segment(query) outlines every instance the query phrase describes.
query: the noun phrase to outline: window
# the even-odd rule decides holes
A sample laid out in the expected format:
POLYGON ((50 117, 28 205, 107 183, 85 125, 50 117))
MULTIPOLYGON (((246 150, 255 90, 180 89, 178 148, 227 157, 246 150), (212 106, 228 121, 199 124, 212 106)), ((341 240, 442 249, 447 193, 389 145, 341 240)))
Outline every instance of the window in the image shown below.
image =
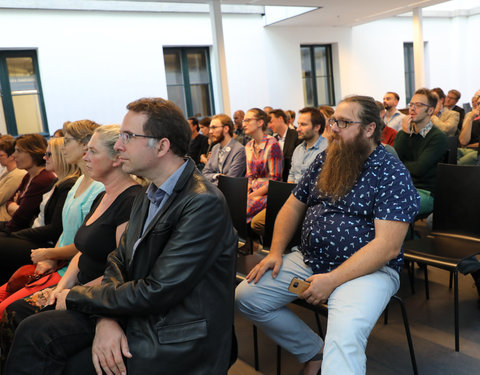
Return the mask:
POLYGON ((183 110, 187 117, 194 116, 199 117, 210 116, 214 113, 211 77, 208 48, 203 47, 199 48, 164 48, 164 57, 166 74, 168 98, 176 104, 183 110))
POLYGON ((326 105, 335 106, 334 85, 332 63, 332 50, 331 45, 310 45, 308 46, 301 46, 302 76, 304 92, 304 101, 306 106, 313 106, 326 105))
POLYGON ((405 95, 406 99, 406 103, 409 103, 414 94, 415 90, 415 78, 414 65, 413 42, 404 42, 404 59, 405 81, 405 88, 406 90, 405 95))
POLYGON ((48 134, 48 130, 41 86, 37 59, 35 51, 0 51, 0 132, 3 134, 7 133, 14 136, 16 135, 30 133, 41 133, 48 134))

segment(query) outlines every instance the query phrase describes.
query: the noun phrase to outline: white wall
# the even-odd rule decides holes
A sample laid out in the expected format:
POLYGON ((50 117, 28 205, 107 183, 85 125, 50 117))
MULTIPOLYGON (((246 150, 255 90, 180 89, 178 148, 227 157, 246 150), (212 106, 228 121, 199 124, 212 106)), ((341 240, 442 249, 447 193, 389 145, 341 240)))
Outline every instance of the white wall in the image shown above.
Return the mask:
MULTIPOLYGON (((212 46, 211 28, 208 14, 180 14, 13 10, 0 10, 0 49, 37 48, 41 76, 50 132, 60 127, 64 121, 89 118, 102 123, 119 123, 125 112, 125 105, 132 100, 146 96, 167 96, 162 47, 167 46, 212 46)), ((268 105, 298 110, 304 106, 301 76, 300 44, 334 43, 334 64, 337 100, 349 94, 369 94, 380 100, 387 90, 397 91, 404 101, 403 42, 413 40, 411 18, 392 18, 351 28, 301 27, 282 27, 277 24, 265 28, 261 15, 240 15, 226 14, 223 19, 227 67, 232 111, 268 105)), ((441 19, 424 19, 424 37, 428 44, 427 85, 439 86, 445 89, 456 88, 462 92, 462 101, 469 101, 474 91, 479 89, 477 66, 480 57, 475 39, 480 27, 480 15, 467 18, 441 19)))

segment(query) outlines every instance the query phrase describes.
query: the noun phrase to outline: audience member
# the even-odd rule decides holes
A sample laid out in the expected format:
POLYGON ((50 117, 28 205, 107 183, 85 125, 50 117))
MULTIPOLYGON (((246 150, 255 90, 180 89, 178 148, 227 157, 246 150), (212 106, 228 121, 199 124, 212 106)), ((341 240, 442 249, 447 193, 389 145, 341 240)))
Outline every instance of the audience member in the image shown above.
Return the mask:
POLYGON ((480 140, 480 96, 478 96, 473 109, 466 114, 461 132, 459 136, 459 142, 462 147, 457 149, 457 165, 474 165, 477 163, 479 142, 480 140))
POLYGON ((291 110, 287 110, 286 112, 288 121, 288 127, 291 129, 296 129, 294 124, 296 116, 295 111, 291 110))
POLYGON ((273 109, 271 106, 265 106, 263 110, 268 116, 273 109))
MULTIPOLYGON (((381 138, 381 142, 384 146, 387 145, 391 147, 393 145, 395 137, 396 137, 397 131, 389 126, 386 126, 383 122, 382 129, 383 127, 381 138)), ((381 119, 385 118, 386 110, 384 106, 384 104, 379 101, 376 101, 377 108, 379 109, 381 119)))
POLYGON ((445 99, 444 104, 444 105, 447 109, 455 111, 459 113, 459 120, 457 130, 457 134, 455 135, 458 135, 461 130, 465 115, 465 110, 457 105, 458 102, 461 96, 461 93, 457 90, 453 89, 449 91, 445 99))
POLYGON ((63 138, 53 138, 49 139, 47 150, 44 157, 46 162, 45 169, 55 173, 58 178, 53 189, 43 195, 43 199, 40 205, 40 211, 31 228, 27 228, 8 235, 0 236, 0 284, 4 284, 16 269, 21 266, 31 262, 31 249, 50 247, 54 246, 62 232, 62 211, 64 203, 68 193, 80 175, 80 171, 77 165, 66 163, 62 150, 63 144, 63 138))
POLYGON ((247 217, 247 221, 249 224, 253 217, 266 207, 268 184, 268 180, 275 180, 280 181, 282 178, 283 159, 282 152, 277 140, 273 137, 265 134, 268 122, 268 116, 265 112, 258 108, 254 108, 247 111, 244 121, 244 129, 246 134, 251 136, 252 140, 245 146, 246 160, 246 176, 248 178, 247 217))
POLYGON ((207 116, 205 116, 199 121, 199 125, 201 133, 206 136, 207 136, 208 140, 208 146, 207 151, 203 154, 200 155, 200 164, 204 166, 207 163, 210 156, 212 147, 214 146, 214 141, 213 143, 212 138, 209 131, 210 121, 211 123, 211 117, 207 116))
POLYGON ((235 128, 233 137, 234 137, 236 141, 237 141, 244 146, 251 140, 251 137, 245 134, 243 126, 243 120, 245 116, 245 112, 241 110, 237 110, 234 114, 234 118, 233 116, 235 128))
POLYGON ((447 134, 447 136, 455 136, 458 127, 459 117, 460 116, 458 112, 450 110, 444 107, 445 95, 441 88, 435 88, 430 91, 435 93, 438 97, 436 106, 432 116, 431 117, 431 121, 434 125, 447 134))
POLYGON ((402 263, 402 243, 408 228, 418 210, 418 196, 407 171, 400 161, 388 153, 380 143, 381 121, 373 98, 356 96, 345 99, 338 105, 334 116, 329 120, 332 132, 327 150, 313 162, 277 216, 270 252, 248 275, 236 289, 236 305, 240 312, 278 344, 296 356, 301 363, 305 363, 303 374, 309 375, 318 374, 321 366, 321 374, 364 374, 366 370, 365 348, 371 330, 392 296, 399 289, 399 274, 402 263), (325 342, 285 306, 299 297, 314 305, 328 301, 328 322, 325 342), (290 239, 303 219, 302 240, 297 250, 283 256, 290 239), (310 282, 308 289, 298 296, 288 290, 293 276, 310 282))
POLYGON ((296 146, 300 143, 297 132, 294 130, 289 128, 287 124, 287 116, 283 110, 279 109, 271 110, 268 126, 272 131, 279 144, 283 154, 283 165, 282 180, 286 182, 287 180, 291 165, 291 159, 296 146))
POLYGON ((17 167, 27 171, 19 187, 3 206, 0 207, 0 221, 4 221, 1 226, 3 230, 9 233, 30 227, 38 213, 43 194, 50 190, 57 177, 52 172, 45 170, 45 161, 43 158, 47 148, 47 142, 44 137, 38 134, 26 134, 18 137, 15 142, 15 150, 13 154, 17 167))
POLYGON ((325 118, 321 112, 317 109, 312 107, 307 107, 300 110, 297 125, 298 139, 303 142, 296 147, 292 157, 292 163, 288 178, 288 182, 293 183, 298 183, 306 170, 319 154, 325 150, 329 141, 321 135, 324 131, 325 125, 325 118))
POLYGON ((9 135, 5 135, 0 138, 0 165, 5 168, 3 172, 0 176, 0 211, 5 210, 6 212, 6 207, 3 207, 9 198, 13 195, 20 185, 26 173, 26 170, 17 168, 13 154, 15 150, 15 139, 9 135))
MULTIPOLYGON (((2 319, 1 342, 2 353, 7 353, 12 339, 11 334, 22 320, 33 314, 38 312, 47 305, 53 305, 58 299, 60 306, 64 299, 64 295, 75 285, 100 285, 109 253, 116 249, 127 224, 134 199, 142 189, 132 178, 129 174, 123 172, 118 154, 114 149, 114 145, 119 137, 119 125, 107 125, 97 128, 88 144, 88 150, 83 158, 90 177, 104 184, 106 190, 99 194, 93 203, 89 213, 75 235, 74 243, 79 252, 73 257, 64 275, 55 287, 44 289, 24 299, 21 299, 9 305, 2 319)), ((51 320, 53 316, 39 314, 51 320)))
POLYGON ((64 136, 63 130, 62 129, 58 129, 54 132, 53 137, 54 138, 63 138, 64 136))
POLYGON ((233 138, 233 122, 227 115, 223 114, 213 116, 210 127, 210 134, 212 141, 216 143, 212 150, 212 154, 202 172, 209 182, 218 185, 218 176, 223 175, 233 177, 243 177, 245 174, 246 165, 245 150, 243 146, 233 138))
MULTIPOLYGON (((162 374, 226 374, 231 359, 233 313, 233 301, 237 239, 232 226, 229 212, 222 194, 199 174, 191 160, 184 161, 190 139, 189 127, 180 109, 170 102, 162 99, 142 99, 130 104, 121 128, 121 138, 116 144, 124 172, 139 174, 152 181, 147 193, 134 202, 129 225, 117 249, 108 256, 106 269, 101 286, 75 286, 69 292, 57 295, 57 309, 68 310, 41 313, 24 320, 19 326, 6 367, 6 374, 29 374, 33 372, 61 374, 68 359, 77 352, 91 358, 97 373, 103 373, 158 374, 160 365, 162 374), (93 343, 93 350, 83 350, 93 343), (51 352, 59 353, 52 358, 51 352)), ((95 374, 95 369, 87 367, 91 360, 84 359, 82 368, 77 368, 75 373, 95 374)))
POLYGON ((63 230, 55 247, 31 249, 31 260, 36 266, 35 273, 40 275, 45 274, 47 275, 19 290, 12 294, 6 291, 6 285, 0 286, 0 316, 8 305, 37 291, 56 284, 66 271, 66 267, 60 268, 59 261, 71 259, 77 252, 74 242, 74 237, 89 211, 94 200, 98 194, 104 190, 104 184, 95 181, 88 175, 85 164, 82 158, 87 149, 87 144, 94 131, 99 125, 89 120, 82 120, 67 123, 63 129, 65 135, 63 149, 64 156, 67 163, 77 165, 82 173, 69 192, 62 209, 62 224, 63 230))
POLYGON ((387 92, 383 98, 383 102, 386 112, 383 118, 384 123, 391 128, 392 128, 398 132, 402 126, 402 119, 406 116, 400 112, 397 108, 400 97, 396 92, 387 92))
POLYGON ((402 130, 399 131, 395 139, 394 147, 397 152, 400 159, 409 171, 415 186, 420 196, 420 214, 425 214, 433 211, 433 198, 435 190, 436 180, 436 165, 444 160, 447 150, 447 137, 445 133, 432 124, 430 119, 434 112, 437 102, 436 94, 427 89, 422 88, 416 91, 409 104, 409 115, 404 117, 402 124, 402 130))
POLYGON ((208 137, 204 136, 205 135, 199 133, 199 124, 197 118, 191 117, 187 120, 190 125, 192 136, 192 138, 189 146, 187 155, 191 157, 197 166, 200 166, 200 154, 206 154, 208 147, 208 137))

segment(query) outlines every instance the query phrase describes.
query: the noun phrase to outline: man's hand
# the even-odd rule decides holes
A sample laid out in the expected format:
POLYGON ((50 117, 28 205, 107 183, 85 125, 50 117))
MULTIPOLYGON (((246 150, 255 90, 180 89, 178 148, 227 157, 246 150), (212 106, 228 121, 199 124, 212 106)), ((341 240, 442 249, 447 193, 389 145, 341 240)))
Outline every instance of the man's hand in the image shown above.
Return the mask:
POLYGON ((270 253, 252 269, 246 277, 246 279, 249 283, 253 281, 256 283, 260 280, 263 275, 267 270, 272 269, 272 277, 275 278, 280 270, 283 260, 281 254, 280 256, 274 255, 270 253))
POLYGON ((405 133, 410 134, 410 131, 412 119, 410 115, 407 115, 402 118, 402 129, 405 133))
POLYGON ((313 275, 306 279, 307 282, 310 282, 310 287, 303 293, 298 297, 306 300, 309 304, 315 305, 326 302, 331 294, 335 290, 336 286, 331 277, 327 272, 326 274, 317 274, 313 275))
POLYGON ((115 320, 107 318, 101 318, 97 320, 95 336, 92 347, 92 358, 94 366, 98 375, 102 375, 102 369, 108 375, 126 375, 126 369, 122 355, 130 359, 132 356, 129 350, 127 339, 121 327, 115 320))
POLYGON ((51 293, 49 300, 49 305, 50 304, 54 304, 56 298, 56 304, 55 309, 58 310, 66 310, 66 299, 68 292, 69 294, 70 289, 61 289, 63 290, 56 292, 58 293, 51 293))

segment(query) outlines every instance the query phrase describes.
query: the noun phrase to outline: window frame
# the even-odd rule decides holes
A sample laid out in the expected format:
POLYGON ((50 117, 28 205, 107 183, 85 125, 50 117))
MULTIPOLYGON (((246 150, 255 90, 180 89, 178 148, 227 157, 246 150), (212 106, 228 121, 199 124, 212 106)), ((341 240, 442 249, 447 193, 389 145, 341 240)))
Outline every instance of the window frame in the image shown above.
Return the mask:
POLYGON ((38 87, 38 95, 40 112, 43 129, 38 133, 45 136, 49 136, 49 129, 47 119, 40 73, 37 55, 37 50, 8 50, 0 50, 0 85, 2 92, 1 96, 2 100, 6 125, 8 134, 15 136, 19 135, 17 125, 10 83, 8 74, 8 70, 6 60, 8 58, 28 57, 32 59, 33 66, 38 87))
MULTIPOLYGON (((301 52, 302 48, 308 48, 310 55, 310 65, 312 76, 308 78, 304 78, 310 80, 311 85, 313 93, 313 106, 316 107, 323 105, 336 106, 334 79, 333 67, 332 50, 332 44, 301 44, 300 47, 300 52, 301 52), (325 103, 319 103, 318 96, 317 77, 316 70, 315 55, 314 51, 316 47, 321 47, 325 48, 325 63, 327 70, 328 93, 327 94, 329 102, 325 103)), ((303 80, 303 75, 302 78, 302 83, 304 95, 306 91, 306 86, 303 80)), ((300 54, 302 61, 302 53, 300 54)))

